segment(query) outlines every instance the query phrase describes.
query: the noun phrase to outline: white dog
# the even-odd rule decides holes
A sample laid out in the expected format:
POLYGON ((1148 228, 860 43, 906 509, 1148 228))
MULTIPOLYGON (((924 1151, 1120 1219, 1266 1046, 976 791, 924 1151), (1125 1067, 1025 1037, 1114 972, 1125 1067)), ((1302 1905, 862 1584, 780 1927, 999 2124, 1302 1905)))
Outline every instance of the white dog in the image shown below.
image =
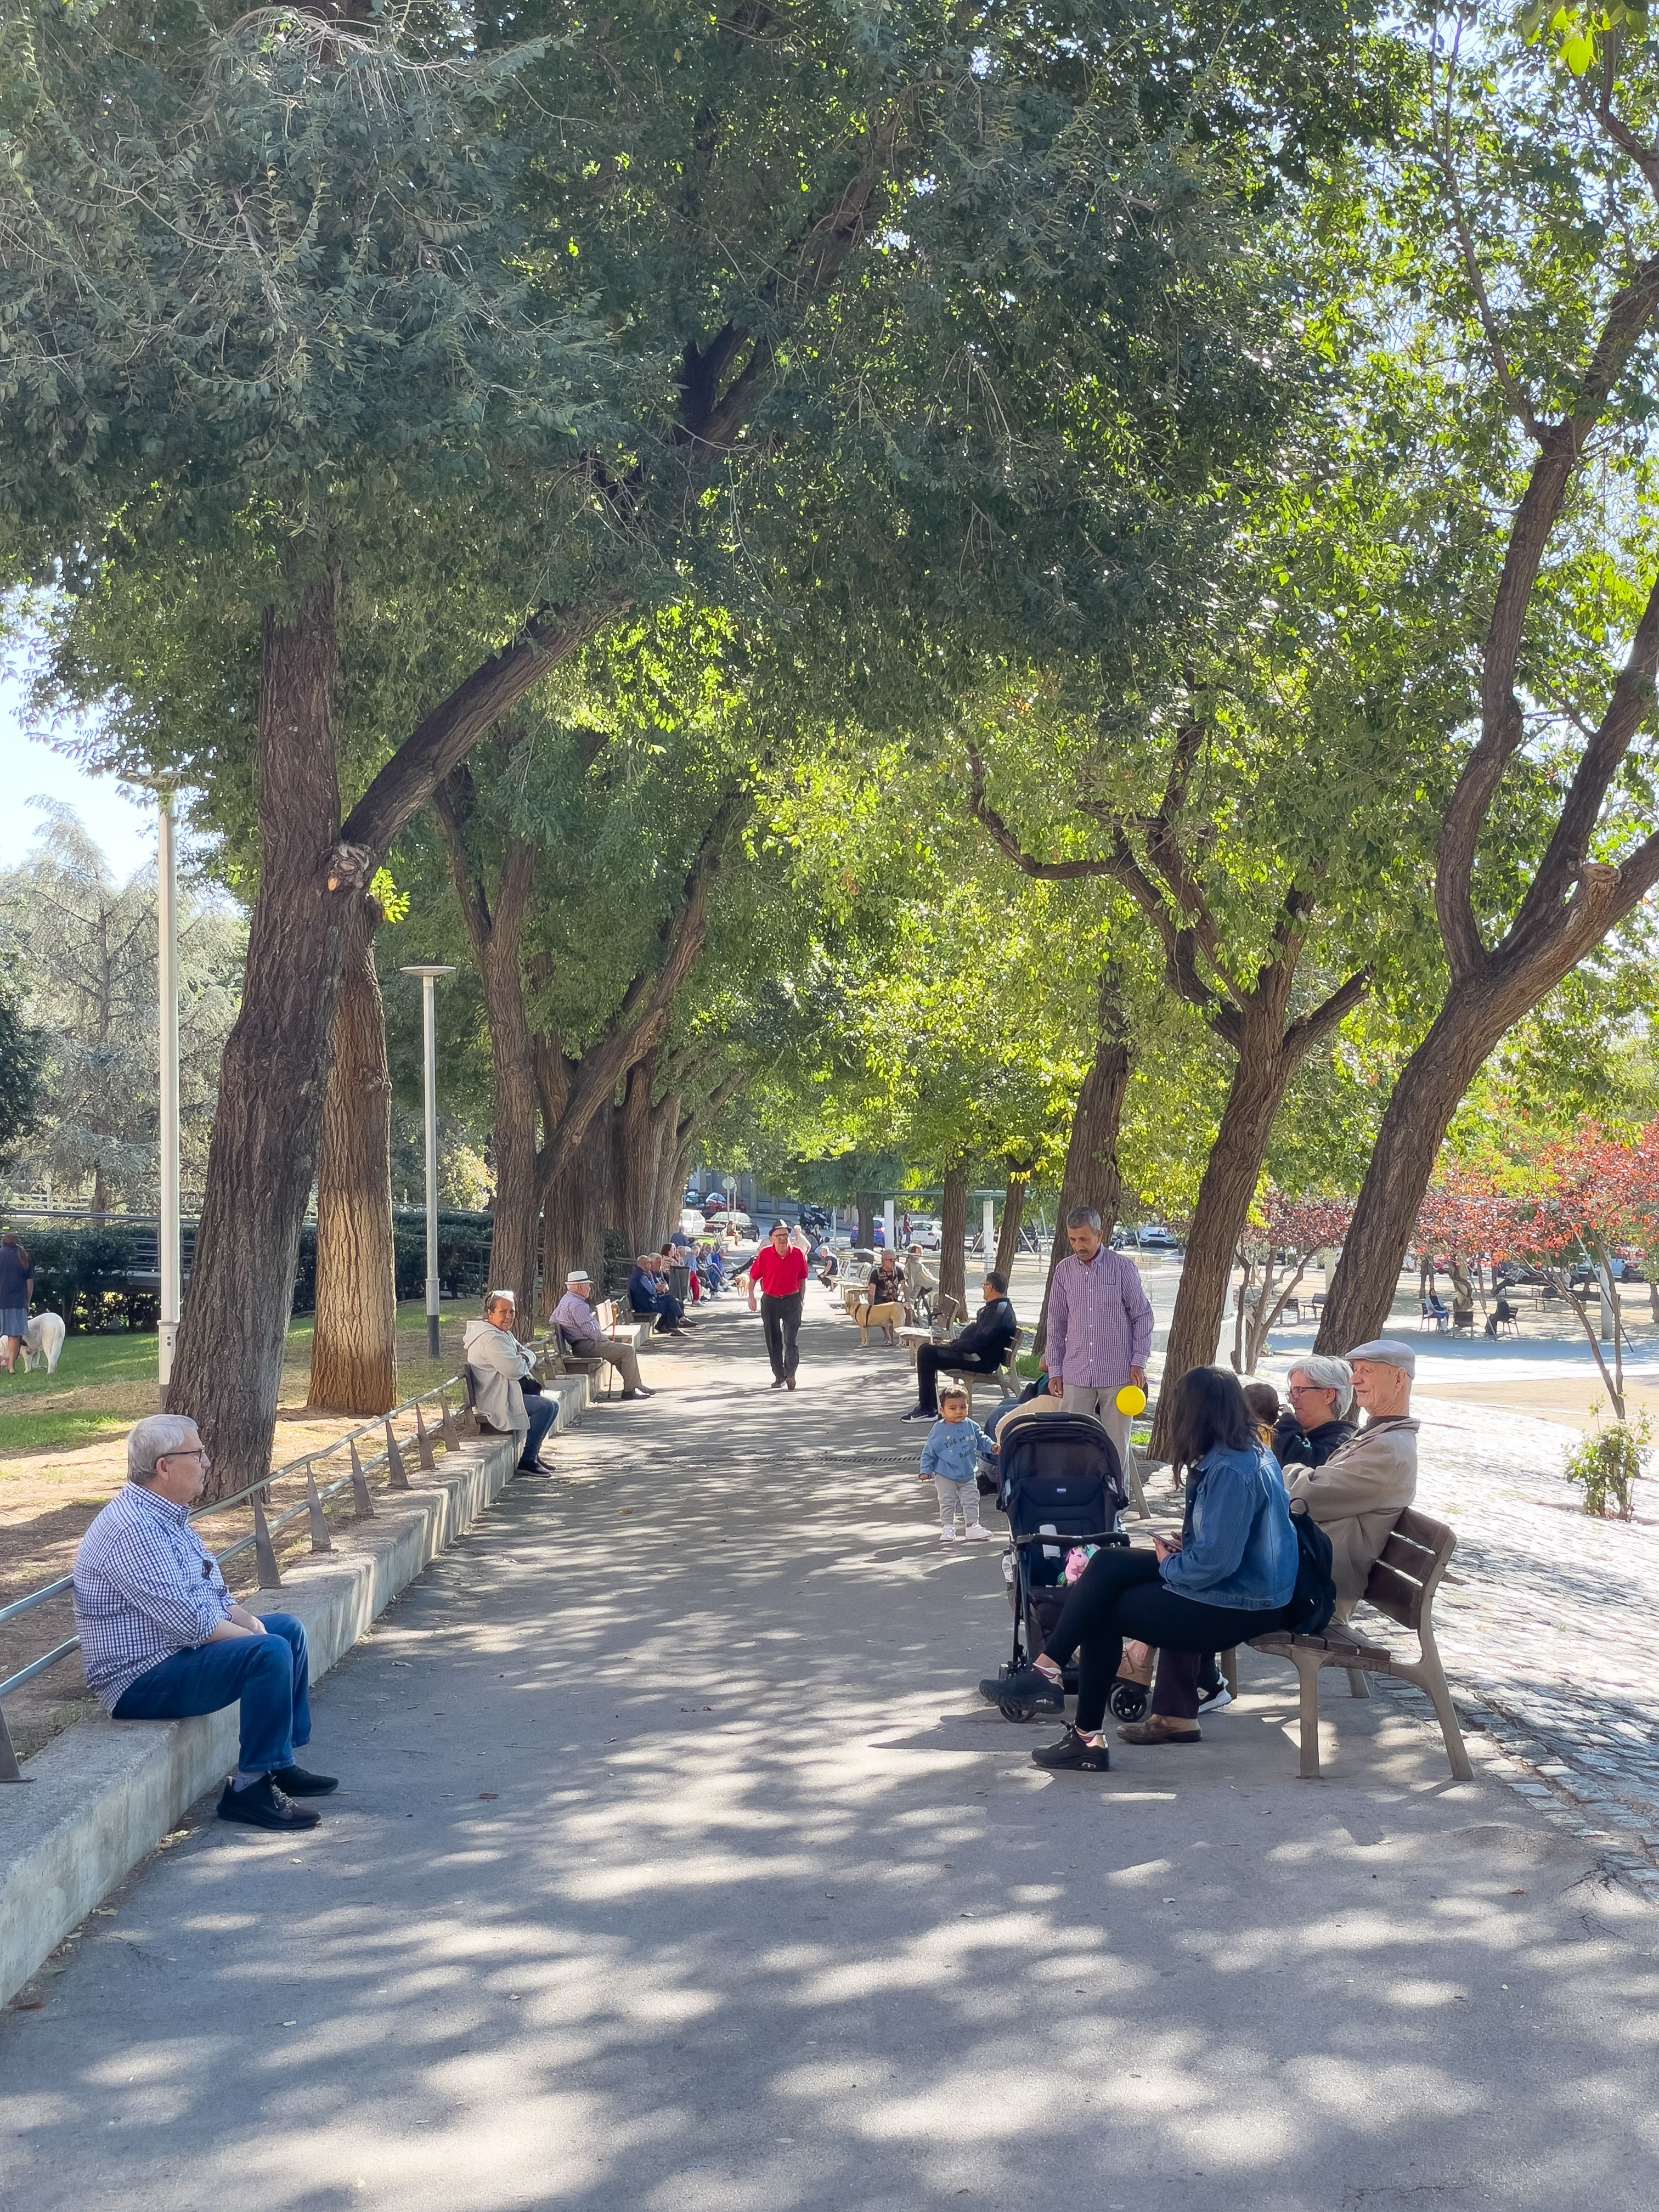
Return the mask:
POLYGON ((21 1354, 22 1364, 26 1371, 32 1371, 37 1359, 43 1361, 49 1374, 55 1374, 63 1347, 66 1332, 63 1317, 53 1311, 47 1311, 29 1317, 27 1334, 21 1354))

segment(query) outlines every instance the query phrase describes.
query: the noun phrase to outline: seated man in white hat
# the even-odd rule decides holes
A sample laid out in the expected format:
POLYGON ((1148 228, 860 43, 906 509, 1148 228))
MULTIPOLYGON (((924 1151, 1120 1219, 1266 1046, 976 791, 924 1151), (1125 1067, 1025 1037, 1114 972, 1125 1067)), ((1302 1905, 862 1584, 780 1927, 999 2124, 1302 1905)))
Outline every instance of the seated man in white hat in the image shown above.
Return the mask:
POLYGON ((641 1382, 637 1353, 631 1343, 604 1337, 592 1299, 592 1284, 586 1270, 577 1268, 568 1273, 566 1291, 550 1319, 573 1354, 582 1358, 599 1358, 614 1368, 622 1377, 623 1399, 648 1398, 653 1394, 641 1382))
POLYGON ((1348 1620, 1400 1512, 1413 1502, 1416 1489, 1418 1422, 1409 1413, 1416 1355, 1408 1342, 1381 1337, 1358 1346, 1349 1353, 1354 1400, 1366 1418, 1361 1429, 1319 1467, 1287 1466, 1284 1470, 1289 1496, 1305 1498, 1310 1515, 1332 1541, 1339 1621, 1348 1620))

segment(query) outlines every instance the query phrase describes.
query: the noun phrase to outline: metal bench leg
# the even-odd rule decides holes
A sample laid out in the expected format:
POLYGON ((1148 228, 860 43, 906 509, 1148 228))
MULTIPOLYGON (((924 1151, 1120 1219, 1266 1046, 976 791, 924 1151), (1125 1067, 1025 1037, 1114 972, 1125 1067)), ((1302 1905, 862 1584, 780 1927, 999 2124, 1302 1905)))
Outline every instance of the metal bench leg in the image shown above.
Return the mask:
POLYGON ((1368 1698, 1370 1695, 1367 1678, 1362 1668, 1348 1668, 1347 1674, 1351 1696, 1357 1698, 1368 1698))
POLYGON ((1321 1773, 1319 1733, 1319 1686, 1320 1663, 1317 1656, 1293 1654, 1300 1681, 1300 1752, 1299 1778, 1320 1778, 1321 1773))
POLYGON ((1127 1449, 1126 1468, 1131 1500, 1139 1516, 1144 1520, 1152 1517, 1146 1502, 1135 1448, 1131 1441, 1127 1449))
POLYGON ((1237 1646, 1219 1655, 1218 1664, 1231 1695, 1237 1698, 1238 1692, 1238 1668, 1237 1646))

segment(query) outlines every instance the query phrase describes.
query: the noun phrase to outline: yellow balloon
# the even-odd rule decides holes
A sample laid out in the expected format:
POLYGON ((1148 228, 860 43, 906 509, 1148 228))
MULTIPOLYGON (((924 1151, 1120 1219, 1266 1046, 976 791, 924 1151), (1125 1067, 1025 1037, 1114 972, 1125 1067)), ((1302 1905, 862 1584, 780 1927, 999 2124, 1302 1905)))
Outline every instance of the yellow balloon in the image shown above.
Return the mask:
POLYGON ((1147 1402, 1146 1394, 1140 1388, 1132 1383, 1127 1383, 1115 1393, 1115 1403, 1118 1411, 1127 1416, 1135 1417, 1144 1411, 1147 1402))

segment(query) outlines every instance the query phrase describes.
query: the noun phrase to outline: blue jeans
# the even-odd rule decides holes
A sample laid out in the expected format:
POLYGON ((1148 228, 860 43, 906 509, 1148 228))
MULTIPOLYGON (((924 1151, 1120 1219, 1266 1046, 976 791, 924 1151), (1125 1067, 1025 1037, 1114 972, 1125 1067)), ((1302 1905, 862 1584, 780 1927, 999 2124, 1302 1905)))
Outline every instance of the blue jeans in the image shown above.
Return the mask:
POLYGON ((310 1741, 307 1647, 304 1627, 296 1617, 279 1612, 263 1616, 268 1634, 226 1638, 177 1652, 147 1671, 125 1691, 112 1711, 116 1720, 194 1717, 216 1711, 240 1700, 239 1771, 248 1775, 269 1772, 293 1765, 295 1751, 310 1741))
POLYGON ((518 1465, 520 1471, 534 1470, 540 1444, 556 1419, 559 1401, 556 1395, 525 1393, 523 1399, 529 1423, 529 1428, 518 1465))

